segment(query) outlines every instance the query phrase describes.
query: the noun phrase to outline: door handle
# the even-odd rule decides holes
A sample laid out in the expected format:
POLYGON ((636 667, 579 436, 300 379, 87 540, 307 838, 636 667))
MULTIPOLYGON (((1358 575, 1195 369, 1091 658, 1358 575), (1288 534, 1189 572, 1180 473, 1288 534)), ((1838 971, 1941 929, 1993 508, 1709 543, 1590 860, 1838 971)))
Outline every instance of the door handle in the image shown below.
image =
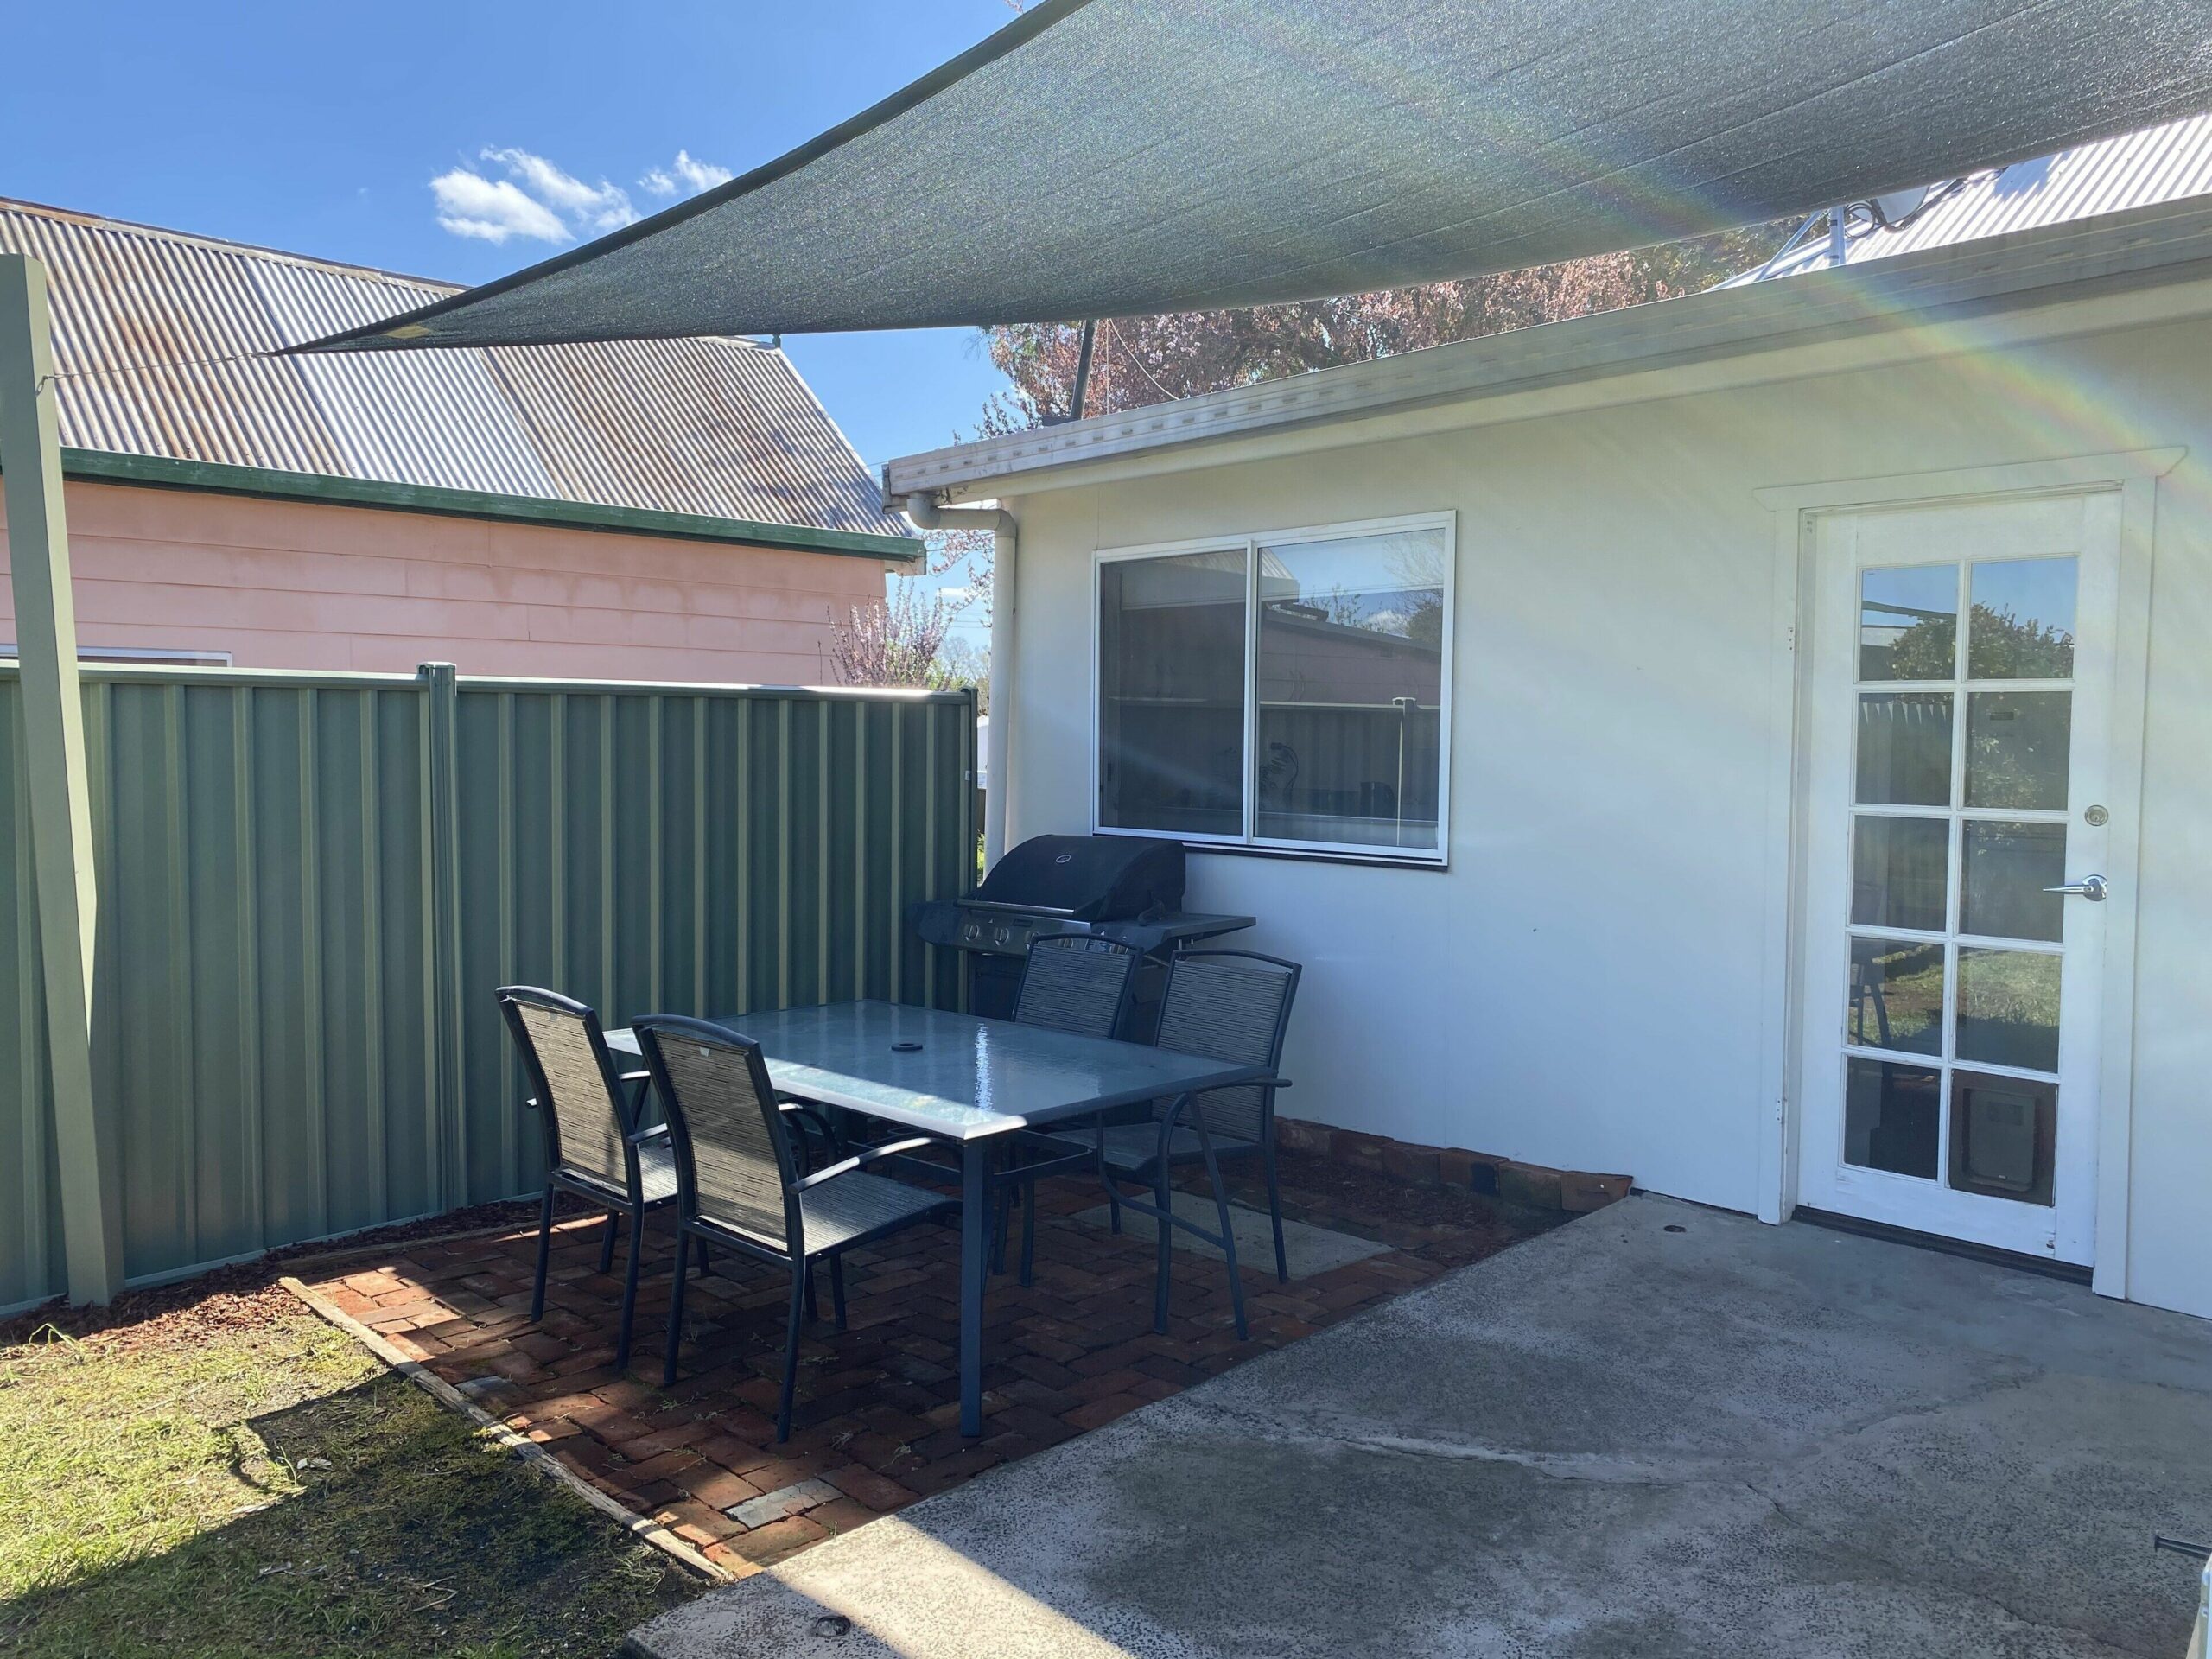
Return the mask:
POLYGON ((2045 887, 2042 890, 2048 893, 2083 897, 2093 902, 2102 902, 2108 897, 2109 887, 2107 880, 2101 874, 2091 874, 2076 882, 2045 887))

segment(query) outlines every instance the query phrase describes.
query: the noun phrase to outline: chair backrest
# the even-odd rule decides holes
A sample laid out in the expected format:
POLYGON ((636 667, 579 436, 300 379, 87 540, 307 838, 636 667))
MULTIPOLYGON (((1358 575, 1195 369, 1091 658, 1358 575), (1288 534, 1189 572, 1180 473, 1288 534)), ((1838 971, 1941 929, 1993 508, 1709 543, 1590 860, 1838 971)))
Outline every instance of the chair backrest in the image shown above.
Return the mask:
POLYGON ((542 1112, 550 1166, 583 1173, 626 1192, 635 1184, 635 1152, 627 1137, 635 1127, 618 1073, 608 1055, 598 1017, 590 1007, 543 988, 510 985, 497 991, 499 1005, 521 1055, 530 1085, 542 1112))
MULTIPOLYGON (((1302 969, 1297 963, 1248 951, 1182 951, 1172 958, 1162 1000, 1157 1044, 1160 1047, 1221 1060, 1261 1065, 1274 1071, 1279 1065, 1290 1010, 1302 969)), ((1208 1091, 1193 1103, 1210 1134, 1243 1140, 1260 1140, 1268 1129, 1274 1090, 1255 1084, 1208 1091)))
POLYGON ((633 1028, 666 1112, 678 1185, 678 1210, 683 1219, 706 1218, 766 1244, 791 1250, 800 1247, 798 1207, 791 1192, 798 1174, 794 1152, 758 1044, 724 1027, 681 1016, 653 1015, 638 1020, 633 1028))
POLYGON ((1116 941, 1084 935, 1052 935, 1031 941, 1013 1015, 1014 1021, 1090 1037, 1112 1038, 1128 999, 1139 953, 1116 941))

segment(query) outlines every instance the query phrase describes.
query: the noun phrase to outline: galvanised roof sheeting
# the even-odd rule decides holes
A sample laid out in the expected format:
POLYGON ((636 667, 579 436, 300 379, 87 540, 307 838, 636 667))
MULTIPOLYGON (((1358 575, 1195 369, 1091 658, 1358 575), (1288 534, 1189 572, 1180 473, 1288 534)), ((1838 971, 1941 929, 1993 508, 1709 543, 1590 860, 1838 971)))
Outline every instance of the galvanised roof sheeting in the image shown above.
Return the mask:
POLYGON ((308 358, 276 353, 336 329, 360 326, 457 291, 454 287, 15 202, 0 201, 0 249, 35 254, 50 270, 61 443, 69 448, 874 535, 906 535, 905 524, 884 512, 870 474, 782 353, 730 340, 420 353, 404 358, 308 358))
POLYGON ((600 240, 389 324, 320 345, 408 346, 1003 323, 1249 306, 1527 267, 1717 230, 1914 185, 2212 108, 2212 0, 1044 0, 970 52, 800 149, 600 240))
POLYGON ((0 207, 0 249, 37 256, 49 270, 59 422, 64 446, 191 459, 307 474, 343 474, 346 461, 302 376, 286 360, 264 357, 286 343, 254 289, 242 258, 224 246, 9 206, 0 207))
MULTIPOLYGON (((1867 223, 1855 224, 1847 241, 1846 263, 1851 264, 2212 194, 2212 115, 2200 115, 1971 175, 1942 187, 1932 204, 1894 229, 1867 223)), ((1815 226, 1806 240, 1758 270, 1730 280, 1732 285, 1826 269, 1832 264, 1829 238, 1815 226)))
MULTIPOLYGON (((409 375, 370 376, 327 371, 348 366, 327 359, 300 359, 310 389, 353 476, 556 499, 566 494, 538 454, 520 414, 509 400, 482 352, 442 352, 393 361, 393 366, 418 370, 409 375)), ((327 267, 273 260, 249 261, 250 276, 286 339, 297 339, 371 320, 396 296, 383 289, 438 293, 417 284, 370 284, 327 267)))
POLYGON ((725 338, 551 346, 485 354, 515 405, 537 429, 562 435, 548 453, 565 492, 589 500, 709 513, 720 494, 741 486, 761 504, 750 516, 781 518, 786 512, 818 511, 826 498, 849 524, 873 525, 880 510, 880 492, 867 472, 838 464, 852 452, 821 406, 781 354, 725 338))

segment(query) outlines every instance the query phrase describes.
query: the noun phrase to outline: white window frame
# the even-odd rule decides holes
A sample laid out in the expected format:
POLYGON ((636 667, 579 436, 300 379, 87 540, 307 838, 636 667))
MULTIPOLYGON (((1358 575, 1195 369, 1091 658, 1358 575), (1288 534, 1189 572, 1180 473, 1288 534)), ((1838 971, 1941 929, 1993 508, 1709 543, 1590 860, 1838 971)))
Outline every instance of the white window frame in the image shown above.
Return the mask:
POLYGON ((1090 588, 1090 827, 1092 834, 1177 841, 1192 847, 1269 855, 1438 868, 1448 866, 1457 574, 1456 511, 1434 512, 1096 550, 1090 588), (1441 530, 1445 549, 1440 708, 1437 845, 1433 849, 1266 837, 1256 834, 1257 794, 1253 772, 1258 709, 1257 697, 1260 550, 1262 547, 1344 540, 1423 530, 1441 530), (1109 563, 1242 550, 1246 572, 1242 777, 1242 834, 1232 836, 1105 825, 1102 821, 1102 620, 1103 571, 1109 563))

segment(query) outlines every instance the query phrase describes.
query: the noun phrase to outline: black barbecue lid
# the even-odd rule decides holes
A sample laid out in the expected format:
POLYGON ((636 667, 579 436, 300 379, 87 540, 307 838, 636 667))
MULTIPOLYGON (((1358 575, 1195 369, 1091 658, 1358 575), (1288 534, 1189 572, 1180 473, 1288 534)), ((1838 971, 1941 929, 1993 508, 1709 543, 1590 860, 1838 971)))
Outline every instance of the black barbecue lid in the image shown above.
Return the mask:
POLYGON ((1087 921, 1134 918, 1155 910, 1179 910, 1185 887, 1184 847, 1178 842, 1121 836, 1049 835, 1032 838, 1007 851, 976 890, 976 900, 1046 910, 1087 921))

